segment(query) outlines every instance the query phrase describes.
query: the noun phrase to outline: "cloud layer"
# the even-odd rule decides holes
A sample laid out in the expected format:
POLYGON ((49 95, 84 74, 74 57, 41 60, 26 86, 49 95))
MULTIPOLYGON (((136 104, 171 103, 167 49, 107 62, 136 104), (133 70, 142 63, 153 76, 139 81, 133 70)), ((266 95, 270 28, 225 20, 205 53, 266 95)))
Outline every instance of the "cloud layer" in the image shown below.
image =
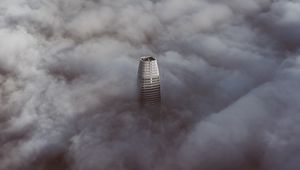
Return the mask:
POLYGON ((112 169, 135 170, 183 170, 187 169, 232 170, 292 170, 299 169, 300 152, 299 117, 300 97, 298 91, 300 80, 300 60, 298 53, 300 38, 299 30, 300 4, 299 0, 250 0, 246 1, 234 0, 120 0, 116 1, 104 0, 1 0, 0 5, 0 144, 0 170, 51 170, 108 170, 112 169), (154 121, 147 116, 155 113, 144 113, 137 108, 136 88, 138 61, 141 55, 155 55, 159 61, 161 76, 163 106, 161 112, 164 116, 164 120, 154 121))

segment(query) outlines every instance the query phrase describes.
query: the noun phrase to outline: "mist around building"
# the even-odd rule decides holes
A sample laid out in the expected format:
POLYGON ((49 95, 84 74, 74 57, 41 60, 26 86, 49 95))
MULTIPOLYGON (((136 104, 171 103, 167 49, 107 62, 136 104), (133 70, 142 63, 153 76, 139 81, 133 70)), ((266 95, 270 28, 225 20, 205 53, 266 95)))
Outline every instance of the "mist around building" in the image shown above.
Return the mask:
POLYGON ((300 81, 299 35, 300 1, 293 0, 139 0, 0 0, 0 170, 298 170, 300 158, 299 145, 300 96, 298 92, 300 81))

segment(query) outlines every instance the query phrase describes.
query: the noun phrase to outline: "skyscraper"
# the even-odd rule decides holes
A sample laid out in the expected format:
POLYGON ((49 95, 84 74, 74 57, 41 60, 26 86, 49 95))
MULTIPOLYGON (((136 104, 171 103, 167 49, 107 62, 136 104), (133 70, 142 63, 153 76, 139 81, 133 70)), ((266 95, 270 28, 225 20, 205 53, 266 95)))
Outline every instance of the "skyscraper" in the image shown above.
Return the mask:
POLYGON ((159 106, 161 102, 160 81, 159 70, 158 66, 157 61, 154 57, 150 56, 142 56, 140 60, 138 72, 138 78, 139 98, 140 104, 143 106, 159 106))

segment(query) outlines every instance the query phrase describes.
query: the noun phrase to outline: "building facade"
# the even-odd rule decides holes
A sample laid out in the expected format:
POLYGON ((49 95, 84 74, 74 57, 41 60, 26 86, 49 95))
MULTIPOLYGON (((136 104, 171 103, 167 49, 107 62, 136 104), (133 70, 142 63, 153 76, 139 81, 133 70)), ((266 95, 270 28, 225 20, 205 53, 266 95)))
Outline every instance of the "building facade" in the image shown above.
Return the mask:
POLYGON ((157 106, 161 104, 161 100, 160 79, 159 70, 158 66, 157 61, 154 57, 150 56, 142 56, 139 63, 138 76, 138 80, 139 100, 141 105, 143 106, 147 105, 152 106, 157 106))

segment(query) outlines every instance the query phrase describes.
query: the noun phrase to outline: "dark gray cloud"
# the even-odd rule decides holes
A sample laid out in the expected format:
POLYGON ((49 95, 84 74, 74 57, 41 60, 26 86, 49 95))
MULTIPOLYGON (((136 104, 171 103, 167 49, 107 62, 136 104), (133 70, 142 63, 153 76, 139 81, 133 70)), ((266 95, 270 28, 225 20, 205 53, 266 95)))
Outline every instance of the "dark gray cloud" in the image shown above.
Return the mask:
POLYGON ((111 169, 176 170, 192 169, 227 170, 290 170, 299 169, 300 148, 299 123, 300 96, 297 92, 300 82, 299 62, 298 58, 300 2, 296 0, 251 0, 247 1, 233 0, 144 0, 120 0, 116 1, 104 0, 1 0, 0 5, 0 73, 0 169, 7 170, 46 170, 50 169, 65 170, 107 170, 111 169), (138 60, 141 55, 153 55, 158 58, 161 74, 163 108, 161 112, 164 116, 164 120, 154 121, 147 116, 155 113, 144 113, 137 108, 136 89, 138 60))

